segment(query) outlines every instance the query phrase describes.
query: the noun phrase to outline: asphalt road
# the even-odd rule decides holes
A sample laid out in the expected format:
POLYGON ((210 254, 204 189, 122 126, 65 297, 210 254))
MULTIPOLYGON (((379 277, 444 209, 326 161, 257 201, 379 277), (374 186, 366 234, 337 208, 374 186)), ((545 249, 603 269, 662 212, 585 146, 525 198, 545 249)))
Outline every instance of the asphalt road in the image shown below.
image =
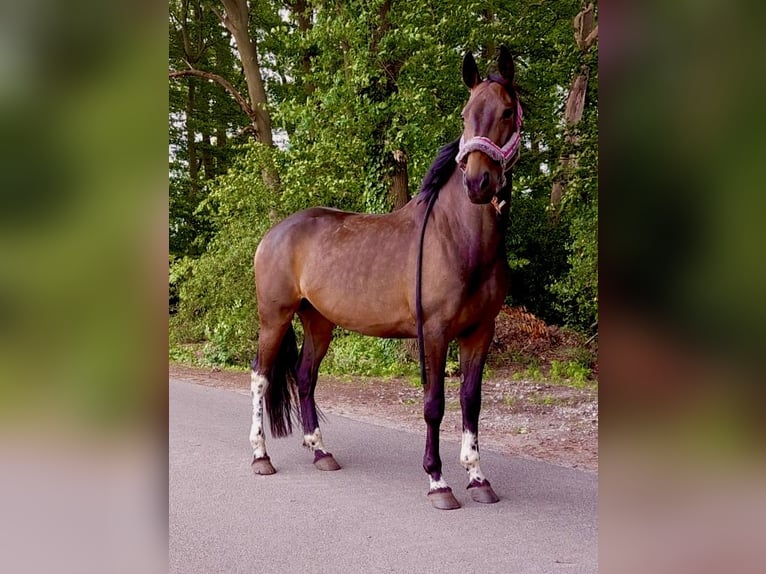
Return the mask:
POLYGON ((443 512, 432 508, 426 497, 428 481, 421 465, 425 437, 331 415, 322 427, 326 444, 344 469, 332 473, 315 470, 310 452, 301 447, 300 432, 286 439, 267 439, 267 449, 278 472, 271 476, 254 476, 250 468, 251 454, 249 442, 250 397, 242 392, 201 386, 181 380, 170 379, 169 474, 170 571, 177 573, 369 573, 386 572, 419 573, 597 573, 597 476, 587 473, 482 450, 482 468, 501 500, 489 506, 473 502, 465 490, 466 474, 458 462, 459 437, 442 437, 442 455, 445 477, 464 508, 443 512))

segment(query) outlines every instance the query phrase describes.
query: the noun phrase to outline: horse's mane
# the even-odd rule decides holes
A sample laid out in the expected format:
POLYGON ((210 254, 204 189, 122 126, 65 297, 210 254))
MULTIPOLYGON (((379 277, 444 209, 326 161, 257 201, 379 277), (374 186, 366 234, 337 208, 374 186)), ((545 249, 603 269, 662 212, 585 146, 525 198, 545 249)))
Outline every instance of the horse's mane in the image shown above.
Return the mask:
POLYGON ((455 170, 457 166, 455 159, 459 150, 460 138, 457 139, 442 147, 439 151, 436 157, 425 176, 421 185, 417 200, 428 202, 432 196, 437 195, 442 187, 445 185, 455 170))

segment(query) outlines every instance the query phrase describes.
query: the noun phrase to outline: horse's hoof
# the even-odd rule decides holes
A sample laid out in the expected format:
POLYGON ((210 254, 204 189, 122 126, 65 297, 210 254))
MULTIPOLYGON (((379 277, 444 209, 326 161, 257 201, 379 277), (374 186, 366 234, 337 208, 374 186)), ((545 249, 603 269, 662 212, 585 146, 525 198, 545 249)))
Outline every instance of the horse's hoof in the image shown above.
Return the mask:
POLYGON ((276 469, 272 465, 268 456, 258 458, 254 458, 251 464, 254 473, 258 475, 270 475, 276 473, 276 469))
POLYGON ((326 471, 333 471, 341 469, 341 467, 330 453, 326 453, 321 451, 316 451, 315 454, 314 466, 319 470, 326 471))
POLYGON ((468 489, 473 500, 477 502, 486 504, 499 502, 499 498, 493 490, 488 481, 484 482, 474 486, 469 485, 468 489))
POLYGON ((461 505, 454 496, 450 488, 448 486, 447 488, 441 489, 431 492, 429 492, 427 496, 434 508, 444 510, 459 509, 461 505))

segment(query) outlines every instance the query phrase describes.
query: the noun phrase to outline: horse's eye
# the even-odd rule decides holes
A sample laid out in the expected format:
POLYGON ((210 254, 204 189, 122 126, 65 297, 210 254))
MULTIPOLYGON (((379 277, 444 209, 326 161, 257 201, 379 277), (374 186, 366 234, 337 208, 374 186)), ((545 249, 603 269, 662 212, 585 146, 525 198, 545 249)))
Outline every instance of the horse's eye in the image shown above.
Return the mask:
POLYGON ((511 108, 505 108, 502 114, 502 118, 503 120, 507 120, 511 119, 513 113, 513 109, 511 108))

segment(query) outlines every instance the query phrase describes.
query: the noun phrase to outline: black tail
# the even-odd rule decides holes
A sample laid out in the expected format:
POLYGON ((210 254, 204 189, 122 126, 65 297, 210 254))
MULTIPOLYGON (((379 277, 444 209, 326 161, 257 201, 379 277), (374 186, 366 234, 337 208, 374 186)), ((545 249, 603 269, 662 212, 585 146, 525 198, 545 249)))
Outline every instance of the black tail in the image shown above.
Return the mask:
POLYGON ((288 436, 292 433, 293 417, 297 411, 293 409, 293 404, 297 404, 296 395, 297 391, 296 374, 296 367, 298 359, 298 351, 295 333, 292 325, 290 325, 281 343, 276 360, 269 374, 269 382, 265 394, 265 407, 269 417, 270 427, 272 436, 276 438, 288 436))

